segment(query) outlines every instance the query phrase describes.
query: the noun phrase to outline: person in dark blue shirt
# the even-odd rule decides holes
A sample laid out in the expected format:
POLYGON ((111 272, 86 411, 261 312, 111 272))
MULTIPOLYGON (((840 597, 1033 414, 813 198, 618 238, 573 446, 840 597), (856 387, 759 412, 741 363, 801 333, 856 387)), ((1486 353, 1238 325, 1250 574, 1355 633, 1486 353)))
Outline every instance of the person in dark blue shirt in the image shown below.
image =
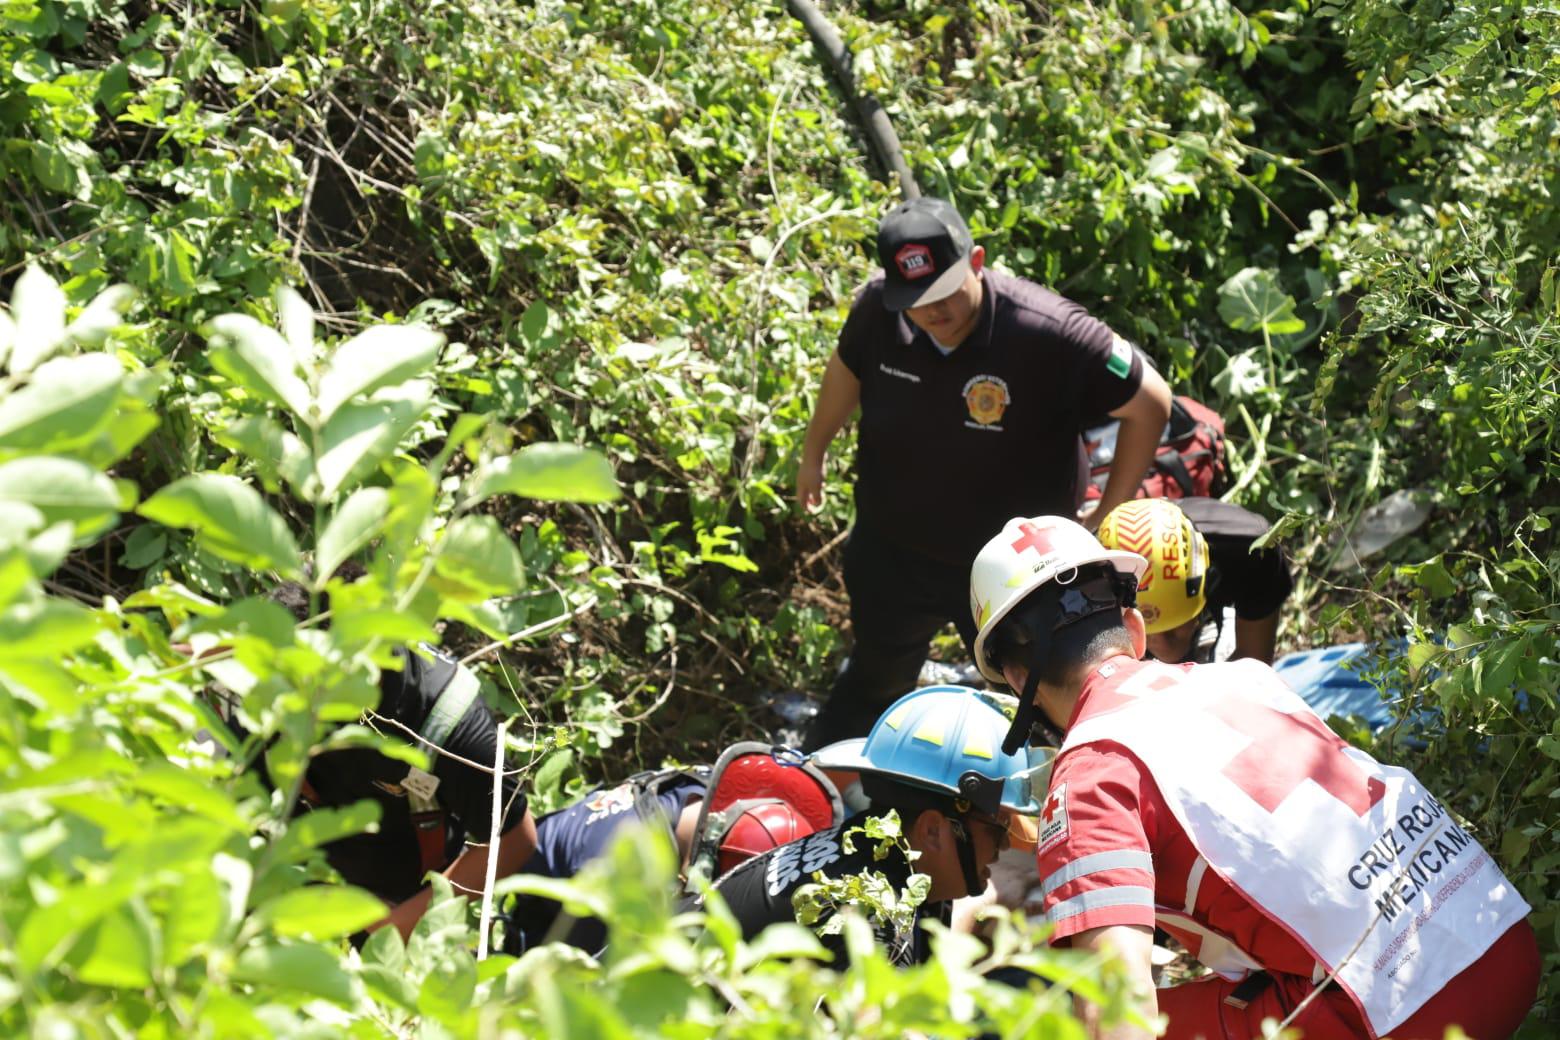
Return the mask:
MULTIPOLYGON (((721 876, 749 858, 838 822, 842 815, 838 795, 825 777, 786 749, 743 742, 728 749, 716 766, 640 774, 617 786, 599 788, 575 804, 542 817, 537 824, 537 848, 520 873, 563 879, 572 877, 603 854, 626 826, 635 823, 664 829, 676 844, 684 875, 721 876)), ((546 941, 562 941, 594 953, 605 946, 607 926, 600 920, 567 918, 558 902, 539 895, 521 894, 506 909, 505 951, 516 954, 546 941)))

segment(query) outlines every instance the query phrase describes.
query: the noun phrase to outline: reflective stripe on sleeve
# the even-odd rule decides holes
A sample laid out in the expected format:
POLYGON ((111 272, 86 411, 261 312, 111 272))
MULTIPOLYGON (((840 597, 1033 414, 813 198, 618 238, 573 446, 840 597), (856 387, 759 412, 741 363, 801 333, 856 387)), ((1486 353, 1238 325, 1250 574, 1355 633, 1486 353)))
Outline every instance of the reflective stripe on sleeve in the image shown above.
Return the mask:
POLYGON ((1058 903, 1045 912, 1044 919, 1046 923, 1056 924, 1091 911, 1120 906, 1142 906, 1152 914, 1154 908, 1153 891, 1145 886, 1119 886, 1111 888, 1088 891, 1058 903))
POLYGON ((1136 869, 1154 873, 1151 855, 1147 852, 1139 850, 1117 850, 1090 854, 1069 862, 1046 877, 1042 883, 1042 898, 1048 896, 1058 888, 1080 877, 1115 869, 1136 869))

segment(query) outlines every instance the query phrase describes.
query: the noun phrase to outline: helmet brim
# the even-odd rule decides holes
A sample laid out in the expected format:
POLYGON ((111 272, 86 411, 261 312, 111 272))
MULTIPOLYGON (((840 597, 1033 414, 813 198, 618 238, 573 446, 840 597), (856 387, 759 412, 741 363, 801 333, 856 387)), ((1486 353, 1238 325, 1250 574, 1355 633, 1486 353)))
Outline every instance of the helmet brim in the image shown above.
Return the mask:
POLYGON ((849 739, 830 744, 811 753, 807 758, 811 763, 821 769, 840 772, 865 772, 874 773, 878 770, 865 755, 866 737, 849 739))

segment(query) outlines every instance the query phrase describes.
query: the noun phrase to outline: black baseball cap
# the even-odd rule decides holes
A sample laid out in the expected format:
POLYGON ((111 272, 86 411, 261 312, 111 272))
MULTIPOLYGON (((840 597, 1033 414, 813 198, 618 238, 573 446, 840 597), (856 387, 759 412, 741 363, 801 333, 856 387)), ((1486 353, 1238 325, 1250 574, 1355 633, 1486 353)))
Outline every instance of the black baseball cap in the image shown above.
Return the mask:
POLYGON ((888 311, 899 311, 940 300, 953 294, 964 282, 971 269, 972 236, 964 220, 950 203, 937 198, 921 197, 900 204, 883 217, 879 225, 877 241, 879 256, 885 272, 883 302, 888 311))

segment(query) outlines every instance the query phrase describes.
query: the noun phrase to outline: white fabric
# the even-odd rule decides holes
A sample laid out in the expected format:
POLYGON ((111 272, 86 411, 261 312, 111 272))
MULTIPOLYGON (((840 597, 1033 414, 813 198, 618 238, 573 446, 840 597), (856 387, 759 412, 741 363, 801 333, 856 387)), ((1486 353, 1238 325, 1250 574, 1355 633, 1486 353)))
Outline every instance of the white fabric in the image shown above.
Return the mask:
MULTIPOLYGON (((1151 663, 1102 665, 1083 719, 1070 731, 1062 751, 1105 739, 1123 745, 1143 762, 1195 847, 1213 870, 1289 931, 1328 969, 1343 964, 1337 979, 1357 1002, 1378 1037, 1400 1024, 1530 910, 1493 861, 1407 770, 1377 763, 1367 754, 1342 744, 1269 667, 1253 661, 1183 668, 1151 663), (1110 674, 1131 669, 1124 679, 1112 682, 1110 674)), ((1231 965, 1249 959, 1234 948, 1231 965)))

